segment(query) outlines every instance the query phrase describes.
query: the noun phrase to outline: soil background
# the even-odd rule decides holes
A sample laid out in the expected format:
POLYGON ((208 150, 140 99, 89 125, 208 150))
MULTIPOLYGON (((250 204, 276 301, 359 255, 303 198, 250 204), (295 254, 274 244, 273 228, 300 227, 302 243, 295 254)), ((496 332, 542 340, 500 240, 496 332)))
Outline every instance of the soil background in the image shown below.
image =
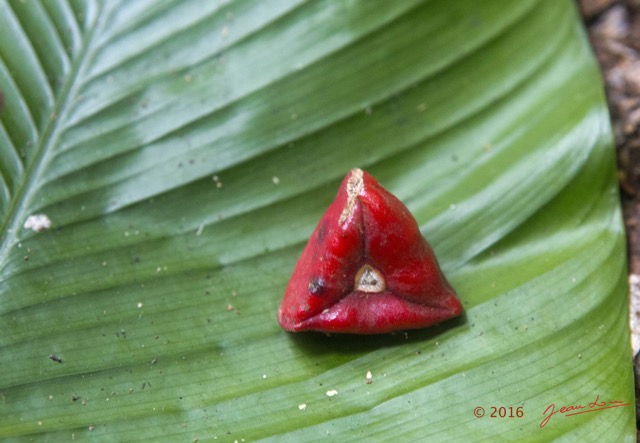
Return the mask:
MULTIPOLYGON (((636 386, 636 428, 640 429, 640 335, 640 0, 577 0, 595 54, 601 67, 615 138, 617 154, 617 166, 623 212, 627 234, 630 293, 630 317, 636 386)), ((640 432, 636 441, 640 442, 640 432)))

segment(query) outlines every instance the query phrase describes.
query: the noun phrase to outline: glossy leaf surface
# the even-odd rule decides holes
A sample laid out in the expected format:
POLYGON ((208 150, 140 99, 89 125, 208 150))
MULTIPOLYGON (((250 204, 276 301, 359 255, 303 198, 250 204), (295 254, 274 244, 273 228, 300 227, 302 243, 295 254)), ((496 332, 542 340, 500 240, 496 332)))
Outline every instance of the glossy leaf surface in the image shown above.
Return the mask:
POLYGON ((106 441, 259 441, 427 441, 634 441, 634 407, 624 406, 572 416, 555 415, 543 429, 539 428, 548 405, 584 405, 596 400, 634 402, 627 318, 625 243, 614 173, 612 139, 599 75, 572 1, 319 1, 26 1, 0 1, 0 222, 2 226, 0 265, 0 437, 39 441, 89 437, 106 441), (463 304, 466 316, 440 327, 403 335, 349 338, 287 333, 277 324, 277 307, 300 252, 348 169, 364 167, 411 209, 463 304), (28 215, 46 214, 52 229, 36 232, 23 228, 28 215), (491 407, 524 408, 521 418, 490 418, 491 407), (483 419, 473 415, 477 406, 486 409, 483 419))

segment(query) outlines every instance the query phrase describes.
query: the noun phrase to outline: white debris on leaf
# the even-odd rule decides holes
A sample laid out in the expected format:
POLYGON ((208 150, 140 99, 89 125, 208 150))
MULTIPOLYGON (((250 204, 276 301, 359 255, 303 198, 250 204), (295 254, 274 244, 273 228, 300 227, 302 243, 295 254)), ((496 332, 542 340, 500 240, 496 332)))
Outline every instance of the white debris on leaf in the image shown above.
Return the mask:
POLYGON ((329 389, 326 393, 327 396, 332 397, 338 394, 338 391, 334 389, 330 390, 329 389))
POLYGON ((303 404, 299 404, 298 407, 299 410, 303 411, 305 410, 307 405, 305 404, 307 403, 301 403, 303 404))
POLYGON ((39 232, 50 228, 52 224, 48 216, 44 214, 38 214, 34 215, 30 215, 26 220, 24 224, 24 229, 30 229, 36 232, 39 232))

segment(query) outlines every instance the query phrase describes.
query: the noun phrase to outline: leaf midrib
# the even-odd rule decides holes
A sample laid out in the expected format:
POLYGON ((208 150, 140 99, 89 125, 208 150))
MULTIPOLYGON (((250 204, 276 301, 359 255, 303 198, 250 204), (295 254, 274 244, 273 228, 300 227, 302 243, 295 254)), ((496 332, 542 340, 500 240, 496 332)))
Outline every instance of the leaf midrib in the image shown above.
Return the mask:
POLYGON ((70 64, 71 68, 54 102, 49 118, 40 134, 33 157, 24 169, 22 179, 11 201, 5 218, 2 222, 0 232, 4 232, 2 244, 0 244, 0 282, 4 280, 4 270, 11 250, 18 240, 22 222, 35 194, 39 188, 40 180, 53 154, 53 149, 62 131, 61 128, 70 107, 70 98, 80 86, 79 78, 84 66, 90 58, 90 49, 101 23, 108 19, 107 14, 100 14, 105 5, 98 3, 96 13, 92 16, 93 22, 86 22, 83 26, 86 31, 77 56, 70 64))

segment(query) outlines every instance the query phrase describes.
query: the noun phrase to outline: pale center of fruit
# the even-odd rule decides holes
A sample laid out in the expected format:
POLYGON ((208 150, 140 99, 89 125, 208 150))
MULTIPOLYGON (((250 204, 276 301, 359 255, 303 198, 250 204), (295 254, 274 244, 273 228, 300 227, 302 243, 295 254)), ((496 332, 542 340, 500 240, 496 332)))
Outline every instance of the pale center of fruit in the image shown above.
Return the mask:
POLYGON ((378 293, 383 292, 386 288, 385 281, 380 271, 365 263, 357 273, 355 279, 355 290, 367 293, 378 293))

